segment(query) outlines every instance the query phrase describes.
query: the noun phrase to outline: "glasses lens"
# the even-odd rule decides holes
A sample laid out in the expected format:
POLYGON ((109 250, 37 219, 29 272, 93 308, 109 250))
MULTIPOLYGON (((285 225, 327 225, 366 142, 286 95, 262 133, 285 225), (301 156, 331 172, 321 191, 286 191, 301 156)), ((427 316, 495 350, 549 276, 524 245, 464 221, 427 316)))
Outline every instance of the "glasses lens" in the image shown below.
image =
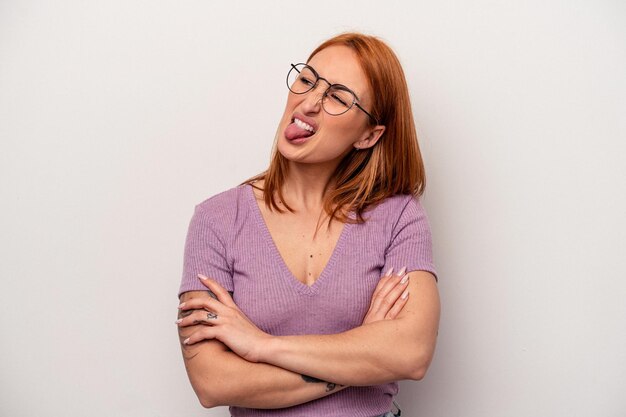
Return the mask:
POLYGON ((326 94, 323 101, 324 110, 332 115, 336 115, 343 114, 351 108, 355 101, 355 97, 353 93, 345 89, 335 87, 331 87, 326 94))
POLYGON ((288 74, 287 83, 288 86, 291 91, 297 94, 302 94, 307 92, 312 89, 315 85, 317 78, 314 72, 307 66, 303 64, 299 64, 292 67, 288 74))

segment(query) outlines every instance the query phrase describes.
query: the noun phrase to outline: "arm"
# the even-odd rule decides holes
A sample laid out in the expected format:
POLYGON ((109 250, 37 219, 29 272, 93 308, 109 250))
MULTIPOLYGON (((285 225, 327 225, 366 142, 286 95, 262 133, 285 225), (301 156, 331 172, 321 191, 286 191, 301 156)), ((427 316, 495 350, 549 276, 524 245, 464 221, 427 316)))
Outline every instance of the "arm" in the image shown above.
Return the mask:
POLYGON ((260 361, 293 371, 310 375, 323 379, 331 377, 336 383, 355 386, 374 385, 404 379, 419 380, 423 378, 433 357, 436 342, 440 311, 439 297, 434 275, 425 271, 411 271, 408 288, 411 295, 403 309, 394 320, 384 320, 366 324, 339 334, 319 335, 274 336, 269 344, 259 354, 260 361))
MULTIPOLYGON (((329 395, 347 387, 323 381, 265 363, 253 363, 243 359, 228 349, 223 343, 216 339, 208 340, 192 345, 183 345, 182 341, 204 325, 197 325, 178 328, 182 352, 188 377, 201 404, 208 408, 223 405, 232 405, 253 408, 279 408, 293 406, 329 395)), ((181 302, 193 297, 210 297, 210 291, 192 291, 181 294, 181 302)), ((180 311, 179 318, 189 315, 193 310, 180 311)))

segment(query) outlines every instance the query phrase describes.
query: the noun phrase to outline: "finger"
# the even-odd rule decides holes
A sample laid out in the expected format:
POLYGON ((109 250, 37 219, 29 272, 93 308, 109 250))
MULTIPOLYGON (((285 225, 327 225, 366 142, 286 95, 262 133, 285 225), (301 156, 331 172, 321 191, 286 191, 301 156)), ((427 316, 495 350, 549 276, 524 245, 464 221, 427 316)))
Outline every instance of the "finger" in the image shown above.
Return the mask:
POLYGON ((388 289, 388 291, 384 298, 383 302, 388 304, 390 306, 402 295, 409 282, 410 276, 407 272, 402 277, 398 277, 397 281, 393 287, 388 289))
POLYGON ((391 275, 383 284, 380 290, 381 297, 385 297, 397 284, 404 276, 406 271, 406 267, 404 267, 396 273, 391 275))
POLYGON ((207 311, 203 309, 197 310, 198 309, 193 309, 185 310, 179 309, 178 316, 176 322, 176 323, 180 323, 184 318, 189 316, 192 314, 197 311, 207 311))
MULTIPOLYGON (((376 317, 378 320, 382 320, 388 318, 388 314, 394 307, 398 302, 401 295, 403 291, 406 286, 406 282, 403 284, 397 284, 382 300, 378 300, 374 308, 371 313, 372 317, 376 317)), ((401 311, 402 306, 397 307, 397 312, 401 311)), ((395 310, 394 309, 394 313, 397 314, 395 310)))
POLYGON ((217 332, 215 327, 209 326, 205 326, 199 330, 194 333, 182 342, 186 345, 191 345, 200 341, 204 340, 208 340, 216 338, 216 334, 217 332))
POLYGON ((228 291, 221 286, 217 281, 202 274, 197 274, 198 277, 202 283, 204 285, 210 289, 218 298, 219 301, 228 306, 235 308, 237 307, 228 291))
MULTIPOLYGON (((377 296, 380 291, 384 286, 393 276, 392 274, 394 269, 395 268, 391 267, 387 271, 382 277, 380 277, 376 287, 375 288, 372 294, 372 300, 375 300, 377 296)), ((372 304, 370 304, 370 309, 369 307, 368 313, 372 308, 372 304)))
POLYGON ((381 308, 386 309, 385 313, 387 313, 392 307, 403 293, 408 285, 409 279, 410 277, 408 273, 399 280, 393 288, 391 288, 384 298, 381 303, 381 308))
POLYGON ((408 300, 408 296, 409 294, 408 290, 404 290, 406 291, 406 297, 403 298, 404 294, 404 291, 403 294, 396 301, 393 306, 390 310, 385 317, 387 319, 395 319, 402 309, 406 304, 408 300))
MULTIPOLYGON (((386 303, 386 298, 390 291, 392 291, 397 284, 404 278, 406 267, 404 267, 398 272, 402 275, 393 275, 382 287, 373 297, 371 305, 371 309, 376 309, 380 308, 382 304, 386 303)), ((395 299, 391 302, 387 302, 388 308, 390 308, 395 299)))
POLYGON ((204 309, 215 312, 219 314, 223 314, 225 310, 225 306, 219 301, 209 297, 194 297, 189 299, 182 303, 178 306, 181 311, 184 311, 198 309, 204 309))
POLYGON ((200 324, 205 325, 214 325, 218 323, 219 315, 214 312, 201 309, 199 310, 191 310, 191 314, 185 317, 178 319, 175 323, 180 327, 184 327, 196 325, 200 324))
POLYGON ((387 271, 383 276, 382 278, 381 276, 381 279, 391 277, 394 269, 394 267, 390 267, 387 271))
POLYGON ((408 294, 407 290, 410 276, 407 272, 404 276, 393 289, 392 288, 385 298, 381 303, 379 314, 382 313, 386 319, 391 311, 394 318, 399 312, 402 308, 406 301, 406 298, 401 298, 408 294))
POLYGON ((380 290, 393 276, 393 272, 394 268, 392 267, 380 278, 375 291, 380 290))
POLYGON ((372 294, 370 305, 369 304, 368 310, 365 315, 365 317, 367 317, 373 309, 373 302, 375 301, 379 291, 380 291, 383 286, 392 276, 393 271, 394 267, 390 267, 387 271, 383 276, 379 278, 379 281, 376 286, 372 294))
POLYGON ((394 268, 392 267, 388 269, 386 273, 379 277, 379 280, 374 290, 373 295, 382 288, 383 284, 392 276, 392 273, 394 268))

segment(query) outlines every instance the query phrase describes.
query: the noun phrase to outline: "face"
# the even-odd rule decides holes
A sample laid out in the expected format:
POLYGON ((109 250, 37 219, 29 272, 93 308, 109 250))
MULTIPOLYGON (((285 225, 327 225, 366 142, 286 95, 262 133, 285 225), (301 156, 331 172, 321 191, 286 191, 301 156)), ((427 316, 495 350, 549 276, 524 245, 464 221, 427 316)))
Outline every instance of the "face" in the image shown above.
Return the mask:
MULTIPOLYGON (((279 126, 277 143, 278 151, 288 160, 304 163, 318 163, 339 162, 353 147, 364 149, 373 146, 384 131, 384 126, 371 126, 369 117, 355 105, 345 113, 335 116, 326 113, 322 106, 322 96, 328 87, 326 82, 320 79, 315 88, 305 94, 295 94, 289 91, 285 110, 279 126)), ((348 47, 336 45, 326 48, 315 55, 307 64, 316 70, 320 77, 327 79, 331 84, 342 84, 357 94, 359 104, 366 110, 371 111, 373 98, 364 73, 353 51, 348 47)))

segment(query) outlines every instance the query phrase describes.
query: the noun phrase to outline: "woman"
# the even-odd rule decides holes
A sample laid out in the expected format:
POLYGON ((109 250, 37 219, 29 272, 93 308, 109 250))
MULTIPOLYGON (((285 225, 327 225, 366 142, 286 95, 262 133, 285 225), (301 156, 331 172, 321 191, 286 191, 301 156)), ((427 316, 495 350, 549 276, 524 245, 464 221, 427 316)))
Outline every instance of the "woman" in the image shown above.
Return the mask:
POLYGON ((397 380, 423 378, 435 350, 439 313, 439 301, 428 220, 419 200, 426 182, 409 101, 408 91, 400 63, 389 47, 377 38, 350 32, 328 40, 315 49, 305 64, 290 64, 287 82, 289 91, 286 107, 278 128, 272 160, 268 170, 197 205, 187 234, 178 323, 185 365, 194 390, 203 406, 229 405, 231 416, 393 416, 392 401, 398 390, 397 380))

